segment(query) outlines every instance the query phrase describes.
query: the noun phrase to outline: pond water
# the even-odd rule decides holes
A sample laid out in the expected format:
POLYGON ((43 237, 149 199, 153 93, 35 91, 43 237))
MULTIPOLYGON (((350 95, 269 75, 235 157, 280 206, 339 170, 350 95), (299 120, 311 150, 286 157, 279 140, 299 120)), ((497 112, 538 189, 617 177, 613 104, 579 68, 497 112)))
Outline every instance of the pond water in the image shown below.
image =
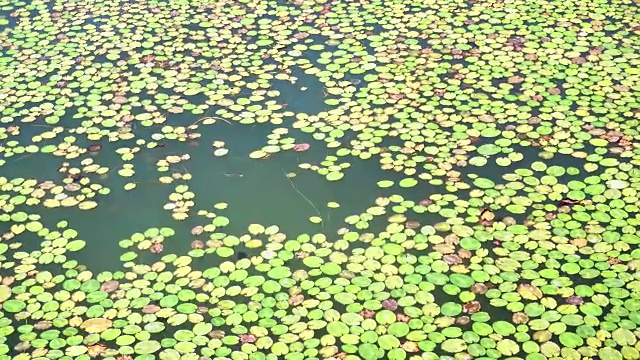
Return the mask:
POLYGON ((639 205, 640 175, 640 14, 634 1, 341 1, 305 0, 281 1, 2 1, 0 8, 0 359, 206 360, 421 359, 640 359, 639 205))

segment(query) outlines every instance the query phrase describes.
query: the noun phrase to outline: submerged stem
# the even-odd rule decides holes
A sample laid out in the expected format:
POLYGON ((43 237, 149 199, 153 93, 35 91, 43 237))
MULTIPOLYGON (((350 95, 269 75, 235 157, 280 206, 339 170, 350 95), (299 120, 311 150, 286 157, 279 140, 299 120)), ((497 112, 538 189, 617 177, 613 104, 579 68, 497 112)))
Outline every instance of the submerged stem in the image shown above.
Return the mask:
MULTIPOLYGON (((289 181, 293 189, 308 202, 311 206, 316 212, 321 219, 322 219, 322 214, 312 202, 297 188, 291 178, 287 176, 283 169, 281 169, 281 170, 283 174, 289 181)), ((324 229, 324 220, 322 220, 322 226, 324 229)))

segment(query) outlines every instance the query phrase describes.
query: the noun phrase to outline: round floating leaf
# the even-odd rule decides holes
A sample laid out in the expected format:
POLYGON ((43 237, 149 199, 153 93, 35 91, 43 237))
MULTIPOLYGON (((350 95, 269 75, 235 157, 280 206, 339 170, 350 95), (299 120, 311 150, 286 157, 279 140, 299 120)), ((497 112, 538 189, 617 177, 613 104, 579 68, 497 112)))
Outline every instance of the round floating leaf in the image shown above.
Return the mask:
POLYGON ((330 276, 334 276, 339 274, 342 270, 340 266, 334 263, 326 263, 320 266, 320 270, 325 274, 330 276))
POLYGON ((507 356, 511 356, 517 354, 520 350, 520 346, 514 341, 510 339, 503 339, 498 342, 497 346, 497 350, 503 355, 507 356))
POLYGON ((177 295, 167 295, 160 300, 159 304, 161 307, 168 308, 172 308, 178 304, 180 300, 179 299, 177 295))
POLYGON ((272 269, 268 271, 267 275, 269 278, 278 280, 286 278, 291 276, 292 273, 288 267, 280 266, 272 269))
POLYGON ((486 156, 490 156, 495 155, 501 152, 502 151, 500 147, 494 144, 484 144, 479 147, 478 146, 477 152, 482 155, 486 156))
POLYGON ((144 355, 145 354, 151 354, 156 352, 161 349, 161 344, 157 341, 153 340, 150 340, 146 341, 141 341, 135 344, 134 349, 134 351, 138 354, 144 355))
POLYGON ((493 325, 494 332, 501 335, 506 336, 514 334, 516 330, 515 326, 510 323, 505 321, 499 320, 500 321, 496 321, 493 325))
POLYGON ((401 322, 397 322, 392 324, 391 324, 388 329, 389 334, 394 336, 397 337, 403 337, 407 335, 409 333, 410 329, 409 325, 406 323, 401 322))
POLYGON ((331 172, 326 175, 327 180, 332 181, 336 181, 342 179, 344 176, 344 174, 340 172, 331 172))
POLYGON ((0 303, 2 303, 4 302, 12 296, 12 292, 10 287, 5 285, 0 285, 0 303))
POLYGON ((575 348, 580 347, 583 343, 584 342, 582 338, 576 334, 574 333, 569 332, 565 332, 559 335, 559 340, 561 344, 570 348, 575 348))
POLYGON ((348 326, 345 324, 341 322, 337 321, 333 322, 330 322, 327 326, 327 332, 332 335, 336 337, 339 337, 348 334, 349 330, 348 326))
POLYGON ((23 310, 26 306, 26 305, 23 301, 17 300, 6 300, 2 305, 2 309, 5 311, 12 313, 17 313, 23 310))
POLYGON ((82 249, 86 246, 86 242, 83 240, 74 240, 67 243, 68 244, 64 247, 70 251, 77 251, 82 249))
POLYGON ((446 316, 450 316, 454 317, 456 316, 462 312, 462 305, 456 303, 448 302, 441 306, 441 313, 446 316))
POLYGON ((79 327, 83 329, 87 332, 92 333, 99 333, 111 327, 112 325, 112 321, 108 319, 104 318, 95 318, 93 319, 89 319, 84 321, 79 327))
POLYGON ((34 221, 26 224, 26 229, 31 232, 37 232, 43 229, 43 225, 39 222, 38 221, 34 221))
POLYGON ((365 343, 359 345, 358 349, 358 353, 363 360, 373 360, 382 358, 384 355, 384 351, 374 344, 365 343))
POLYGON ((406 179, 402 179, 398 184, 400 187, 407 188, 413 187, 417 185, 419 181, 413 178, 404 178, 406 179))
POLYGON ((378 344, 382 349, 387 350, 397 349, 400 345, 400 342, 395 336, 391 335, 383 335, 378 338, 378 344))
POLYGON ((467 349, 467 345, 465 341, 461 339, 448 339, 443 342, 442 341, 441 347, 443 351, 451 353, 458 353, 466 350, 467 349))
POLYGON ((383 245, 382 249, 383 249, 385 253, 396 256, 401 254, 405 252, 405 249, 401 246, 397 244, 393 243, 387 243, 383 245))
POLYGON ((490 189, 495 187, 495 183, 491 180, 486 178, 478 178, 473 181, 474 185, 482 189, 490 189))
POLYGON ((580 310, 585 314, 594 316, 598 316, 602 315, 603 311, 601 307, 598 305, 594 303, 586 303, 580 306, 580 310))

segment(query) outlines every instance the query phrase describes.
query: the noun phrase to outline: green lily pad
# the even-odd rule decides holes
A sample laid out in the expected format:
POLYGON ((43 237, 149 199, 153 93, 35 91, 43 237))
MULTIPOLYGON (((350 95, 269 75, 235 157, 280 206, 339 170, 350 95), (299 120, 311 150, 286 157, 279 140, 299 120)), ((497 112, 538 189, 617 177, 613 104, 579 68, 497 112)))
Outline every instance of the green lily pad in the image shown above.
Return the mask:
POLYGON ((467 349, 467 345, 465 341, 461 339, 448 339, 443 342, 440 344, 442 350, 449 353, 458 353, 466 350, 467 349))
POLYGON ((386 350, 390 350, 398 348, 400 345, 400 340, 398 340, 395 336, 391 335, 383 335, 378 338, 378 344, 382 349, 386 350))
POLYGON ((401 322, 397 322, 390 325, 389 325, 388 329, 388 333, 396 337, 401 338, 405 336, 409 333, 410 329, 409 325, 405 323, 401 322))
POLYGON ((406 179, 402 179, 398 184, 400 187, 407 188, 413 187, 417 185, 419 181, 413 178, 404 178, 406 179))
POLYGON ((327 180, 332 181, 336 181, 341 179, 344 177, 344 173, 340 172, 331 172, 326 175, 327 180))
POLYGON ((370 360, 381 359, 384 355, 384 351, 374 344, 366 343, 359 345, 358 349, 358 353, 360 357, 364 360, 370 360))
POLYGON ((135 353, 141 355, 154 353, 161 349, 161 344, 157 341, 151 340, 147 340, 149 341, 141 341, 135 344, 134 349, 135 353))
POLYGON ((480 146, 479 146, 477 150, 477 151, 480 155, 489 156, 495 155, 501 152, 502 150, 500 147, 494 144, 484 144, 480 146))
POLYGON ((267 275, 269 278, 277 280, 286 278, 291 276, 291 271, 288 267, 280 266, 272 269, 268 271, 267 275))
POLYGON ((454 317, 461 313, 462 311, 462 305, 457 303, 447 302, 441 306, 441 313, 446 316, 450 316, 454 317))
POLYGON ((383 188, 388 188, 394 185, 394 182, 389 180, 382 180, 377 183, 378 187, 383 188))
POLYGON ((25 309, 26 305, 23 301, 17 300, 6 300, 2 305, 3 310, 12 313, 17 313, 25 309))

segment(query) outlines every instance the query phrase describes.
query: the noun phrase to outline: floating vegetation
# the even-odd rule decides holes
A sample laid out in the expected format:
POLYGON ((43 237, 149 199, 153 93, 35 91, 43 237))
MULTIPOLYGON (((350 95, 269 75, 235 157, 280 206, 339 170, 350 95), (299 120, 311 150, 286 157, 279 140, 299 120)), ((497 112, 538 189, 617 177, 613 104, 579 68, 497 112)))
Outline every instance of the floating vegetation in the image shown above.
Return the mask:
POLYGON ((197 359, 267 360, 360 359, 639 359, 640 313, 640 199, 640 19, 637 4, 629 0, 560 2, 538 1, 269 1, 16 1, 0 1, 0 263, 0 360, 103 358, 108 360, 197 359), (290 223, 271 224, 265 219, 284 212, 290 223), (278 202, 260 200, 274 193, 278 202), (235 205, 246 198, 251 207, 235 205))

